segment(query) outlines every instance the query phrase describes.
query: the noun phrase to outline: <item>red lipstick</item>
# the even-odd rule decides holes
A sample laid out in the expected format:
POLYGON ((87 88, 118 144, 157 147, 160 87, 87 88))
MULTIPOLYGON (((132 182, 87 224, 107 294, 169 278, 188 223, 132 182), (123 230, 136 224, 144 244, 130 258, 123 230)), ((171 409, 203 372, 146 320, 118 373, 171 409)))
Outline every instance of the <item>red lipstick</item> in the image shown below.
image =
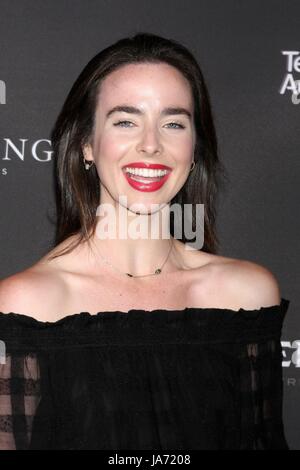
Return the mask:
POLYGON ((170 167, 160 164, 151 164, 140 162, 134 162, 123 167, 123 171, 124 175, 131 187, 137 190, 144 192, 150 192, 155 191, 161 188, 165 183, 169 177, 171 173, 172 169, 170 167), (141 168, 163 170, 167 170, 167 172, 164 176, 156 177, 145 177, 132 174, 125 171, 125 167, 134 168, 141 168))

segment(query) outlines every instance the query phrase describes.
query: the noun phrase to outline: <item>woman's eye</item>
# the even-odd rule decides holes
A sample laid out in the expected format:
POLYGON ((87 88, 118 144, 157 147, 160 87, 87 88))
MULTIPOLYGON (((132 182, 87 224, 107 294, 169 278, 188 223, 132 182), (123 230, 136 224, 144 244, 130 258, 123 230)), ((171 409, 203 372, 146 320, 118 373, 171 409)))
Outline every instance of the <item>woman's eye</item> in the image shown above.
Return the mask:
MULTIPOLYGON (((114 122, 114 126, 123 127, 133 127, 134 125, 131 121, 125 120, 121 121, 119 121, 115 123, 114 122)), ((171 126, 172 129, 184 129, 185 127, 184 125, 174 122, 170 122, 172 123, 168 123, 167 126, 171 126)))
POLYGON ((114 126, 125 127, 130 127, 132 126, 128 126, 126 125, 124 126, 123 124, 133 124, 133 123, 129 121, 123 120, 124 121, 120 121, 116 123, 114 123, 114 126))
POLYGON ((177 128, 183 129, 186 127, 181 124, 174 122, 172 122, 166 125, 177 126, 179 127, 170 127, 172 128, 179 129, 177 128))

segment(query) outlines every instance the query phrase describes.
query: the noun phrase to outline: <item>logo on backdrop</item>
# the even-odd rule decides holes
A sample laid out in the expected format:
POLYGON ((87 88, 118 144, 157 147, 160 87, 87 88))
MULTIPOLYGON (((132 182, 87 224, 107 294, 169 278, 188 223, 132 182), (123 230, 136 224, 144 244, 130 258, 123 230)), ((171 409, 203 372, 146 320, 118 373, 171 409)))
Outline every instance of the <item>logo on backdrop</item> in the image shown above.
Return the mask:
POLYGON ((0 104, 6 104, 6 85, 4 81, 2 80, 0 80, 0 104))
POLYGON ((283 361, 282 362, 282 366, 284 371, 283 378, 284 385, 289 388, 300 387, 300 378, 298 368, 300 368, 300 340, 296 340, 292 341, 281 341, 283 361))
POLYGON ((6 364, 6 346, 4 341, 0 340, 0 365, 6 364))
MULTIPOLYGON (((3 138, 5 139, 0 140, 0 161, 5 162, 10 162, 18 161, 22 163, 27 159, 30 158, 36 161, 43 163, 51 161, 51 159, 53 152, 51 148, 51 140, 45 139, 40 139, 33 142, 29 142, 29 139, 23 139, 21 138, 14 141, 8 138, 3 138)), ((8 168, 0 168, 0 174, 4 175, 8 175, 8 168)))
POLYGON ((284 94, 287 92, 291 93, 291 100, 293 104, 300 104, 300 76, 298 75, 300 71, 300 51, 296 51, 290 50, 292 51, 281 51, 285 58, 285 62, 286 72, 279 90, 279 94, 284 94))
POLYGON ((281 341, 282 350, 282 354, 284 359, 282 363, 282 367, 290 367, 295 366, 293 367, 299 368, 300 366, 300 340, 295 340, 293 341, 281 341))

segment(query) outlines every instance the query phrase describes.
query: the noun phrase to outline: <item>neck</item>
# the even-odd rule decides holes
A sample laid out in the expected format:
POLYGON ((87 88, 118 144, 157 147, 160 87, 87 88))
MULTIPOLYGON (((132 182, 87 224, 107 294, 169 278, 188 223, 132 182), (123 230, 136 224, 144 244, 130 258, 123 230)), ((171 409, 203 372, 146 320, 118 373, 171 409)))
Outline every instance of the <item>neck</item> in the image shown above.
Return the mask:
POLYGON ((97 217, 97 224, 95 233, 91 240, 91 246, 94 254, 95 262, 103 264, 103 257, 113 266, 123 273, 129 273, 135 276, 141 276, 153 273, 164 264, 163 269, 166 272, 176 269, 172 253, 174 246, 174 242, 170 253, 171 246, 174 241, 169 230, 169 206, 167 205, 154 213, 148 214, 138 214, 127 209, 119 205, 113 217, 105 213, 97 217))

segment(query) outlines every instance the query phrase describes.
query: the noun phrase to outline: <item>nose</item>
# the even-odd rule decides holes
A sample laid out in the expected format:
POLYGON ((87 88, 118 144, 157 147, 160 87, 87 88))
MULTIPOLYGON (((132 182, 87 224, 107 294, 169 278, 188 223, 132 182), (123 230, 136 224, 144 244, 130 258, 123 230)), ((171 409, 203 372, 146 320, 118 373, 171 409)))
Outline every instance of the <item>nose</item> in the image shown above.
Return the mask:
POLYGON ((147 152, 145 153, 152 155, 150 154, 161 153, 162 151, 162 146, 160 141, 160 137, 158 132, 154 125, 147 124, 145 128, 142 133, 139 141, 137 145, 137 151, 140 152, 147 152))

